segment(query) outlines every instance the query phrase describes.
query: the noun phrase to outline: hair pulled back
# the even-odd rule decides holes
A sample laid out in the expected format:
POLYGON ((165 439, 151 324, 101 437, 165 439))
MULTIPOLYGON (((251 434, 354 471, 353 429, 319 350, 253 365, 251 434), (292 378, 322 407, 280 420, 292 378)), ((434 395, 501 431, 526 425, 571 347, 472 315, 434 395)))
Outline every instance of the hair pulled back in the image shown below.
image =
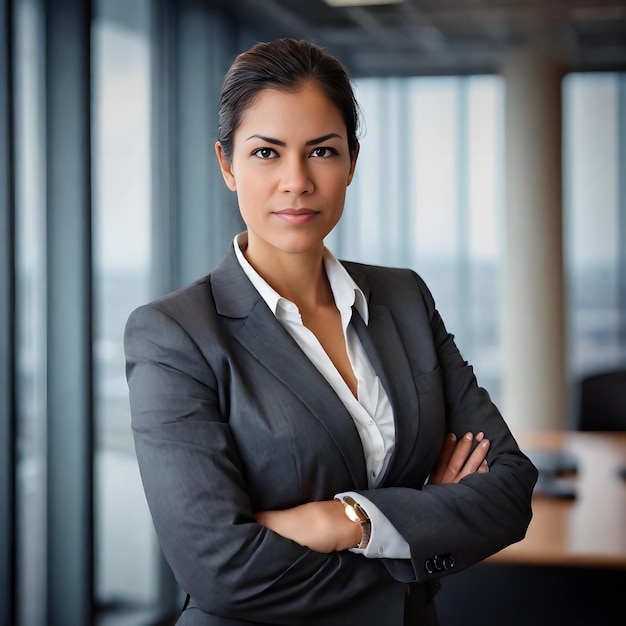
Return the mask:
POLYGON ((266 43, 259 43, 236 57, 225 77, 221 93, 219 112, 219 140, 224 155, 228 161, 232 161, 233 151, 233 136, 245 112, 262 90, 270 88, 286 91, 297 91, 309 81, 314 81, 339 110, 346 124, 350 156, 355 153, 359 121, 358 108, 348 73, 340 61, 317 45, 310 42, 285 38, 266 43))

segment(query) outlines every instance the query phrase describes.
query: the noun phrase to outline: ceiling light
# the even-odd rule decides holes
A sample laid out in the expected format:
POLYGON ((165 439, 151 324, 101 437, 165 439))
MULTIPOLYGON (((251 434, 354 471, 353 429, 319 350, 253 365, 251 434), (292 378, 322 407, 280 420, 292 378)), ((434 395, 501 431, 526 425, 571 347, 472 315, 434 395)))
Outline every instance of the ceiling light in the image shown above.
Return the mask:
POLYGON ((326 4, 332 7, 364 6, 378 5, 391 4, 395 4, 405 1, 403 0, 323 0, 326 4))

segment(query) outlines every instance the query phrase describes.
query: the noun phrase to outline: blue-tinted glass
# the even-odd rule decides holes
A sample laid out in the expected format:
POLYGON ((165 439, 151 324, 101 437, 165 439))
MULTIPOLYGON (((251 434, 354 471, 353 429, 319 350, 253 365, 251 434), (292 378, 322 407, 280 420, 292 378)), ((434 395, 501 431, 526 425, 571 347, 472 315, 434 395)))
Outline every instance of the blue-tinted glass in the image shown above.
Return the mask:
MULTIPOLYGON (((151 224, 150 201, 150 119, 150 1, 144 0, 129 3, 122 0, 103 0, 96 3, 96 15, 93 32, 93 164, 95 335, 95 389, 96 421, 95 492, 96 594, 98 605, 111 609, 144 609, 153 606, 157 588, 157 550, 151 522, 141 485, 132 442, 122 339, 125 322, 131 310, 150 298, 150 242, 151 224)), ((101 624, 106 617, 114 618, 110 611, 101 615, 101 624)))
POLYGON ((564 110, 564 211, 566 266, 568 282, 568 294, 570 370, 575 380, 585 374, 615 367, 626 358, 624 346, 620 344, 619 273, 619 251, 626 243, 619 240, 618 164, 618 75, 614 73, 571 74, 565 79, 563 88, 564 110))
POLYGON ((17 612, 21 626, 41 626, 45 625, 46 561, 46 344, 45 230, 44 145, 45 129, 43 122, 44 79, 41 5, 35 0, 21 0, 16 3, 15 22, 16 62, 15 72, 16 80, 15 132, 16 144, 16 215, 17 243, 16 247, 17 365, 18 440, 17 445, 18 596, 30 600, 18 603, 17 612))

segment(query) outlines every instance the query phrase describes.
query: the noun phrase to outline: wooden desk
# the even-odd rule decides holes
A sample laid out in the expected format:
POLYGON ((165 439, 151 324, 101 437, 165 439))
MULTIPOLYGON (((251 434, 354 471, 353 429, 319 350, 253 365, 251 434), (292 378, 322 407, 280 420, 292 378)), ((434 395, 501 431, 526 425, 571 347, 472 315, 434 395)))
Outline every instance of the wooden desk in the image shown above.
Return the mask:
POLYGON ((618 475, 619 468, 626 466, 626 433, 599 433, 560 431, 517 434, 516 438, 523 451, 529 453, 533 450, 567 450, 578 459, 578 472, 570 478, 576 489, 576 498, 572 500, 556 499, 533 495, 533 519, 524 540, 505 549, 488 559, 489 563, 570 567, 609 568, 626 569, 626 481, 618 475))

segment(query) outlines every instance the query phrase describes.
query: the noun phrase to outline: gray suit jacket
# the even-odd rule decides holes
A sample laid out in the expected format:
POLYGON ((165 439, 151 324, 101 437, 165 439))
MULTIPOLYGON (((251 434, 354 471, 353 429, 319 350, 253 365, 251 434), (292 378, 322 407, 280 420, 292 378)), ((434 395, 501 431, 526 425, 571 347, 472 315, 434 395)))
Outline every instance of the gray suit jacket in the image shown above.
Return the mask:
POLYGON ((391 400, 396 426, 396 447, 380 488, 369 489, 361 443, 352 418, 329 385, 282 327, 242 271, 231 248, 217 269, 205 278, 133 312, 126 328, 125 343, 135 445, 144 487, 160 543, 180 585, 193 599, 178 623, 212 626, 263 624, 401 626, 406 602, 419 616, 419 624, 436 624, 431 593, 441 576, 465 568, 523 537, 531 517, 530 498, 537 472, 520 450, 488 394, 478 386, 471 367, 463 360, 437 312, 428 289, 413 271, 343 263, 368 298, 370 317, 367 327, 355 310, 352 323, 391 400), (380 508, 411 546, 411 559, 371 559, 349 552, 322 554, 304 548, 255 523, 253 511, 286 508, 310 501, 330 499, 344 489, 360 491, 380 508), (467 476, 459 485, 424 486, 447 432, 483 431, 491 441, 489 474, 467 476))

